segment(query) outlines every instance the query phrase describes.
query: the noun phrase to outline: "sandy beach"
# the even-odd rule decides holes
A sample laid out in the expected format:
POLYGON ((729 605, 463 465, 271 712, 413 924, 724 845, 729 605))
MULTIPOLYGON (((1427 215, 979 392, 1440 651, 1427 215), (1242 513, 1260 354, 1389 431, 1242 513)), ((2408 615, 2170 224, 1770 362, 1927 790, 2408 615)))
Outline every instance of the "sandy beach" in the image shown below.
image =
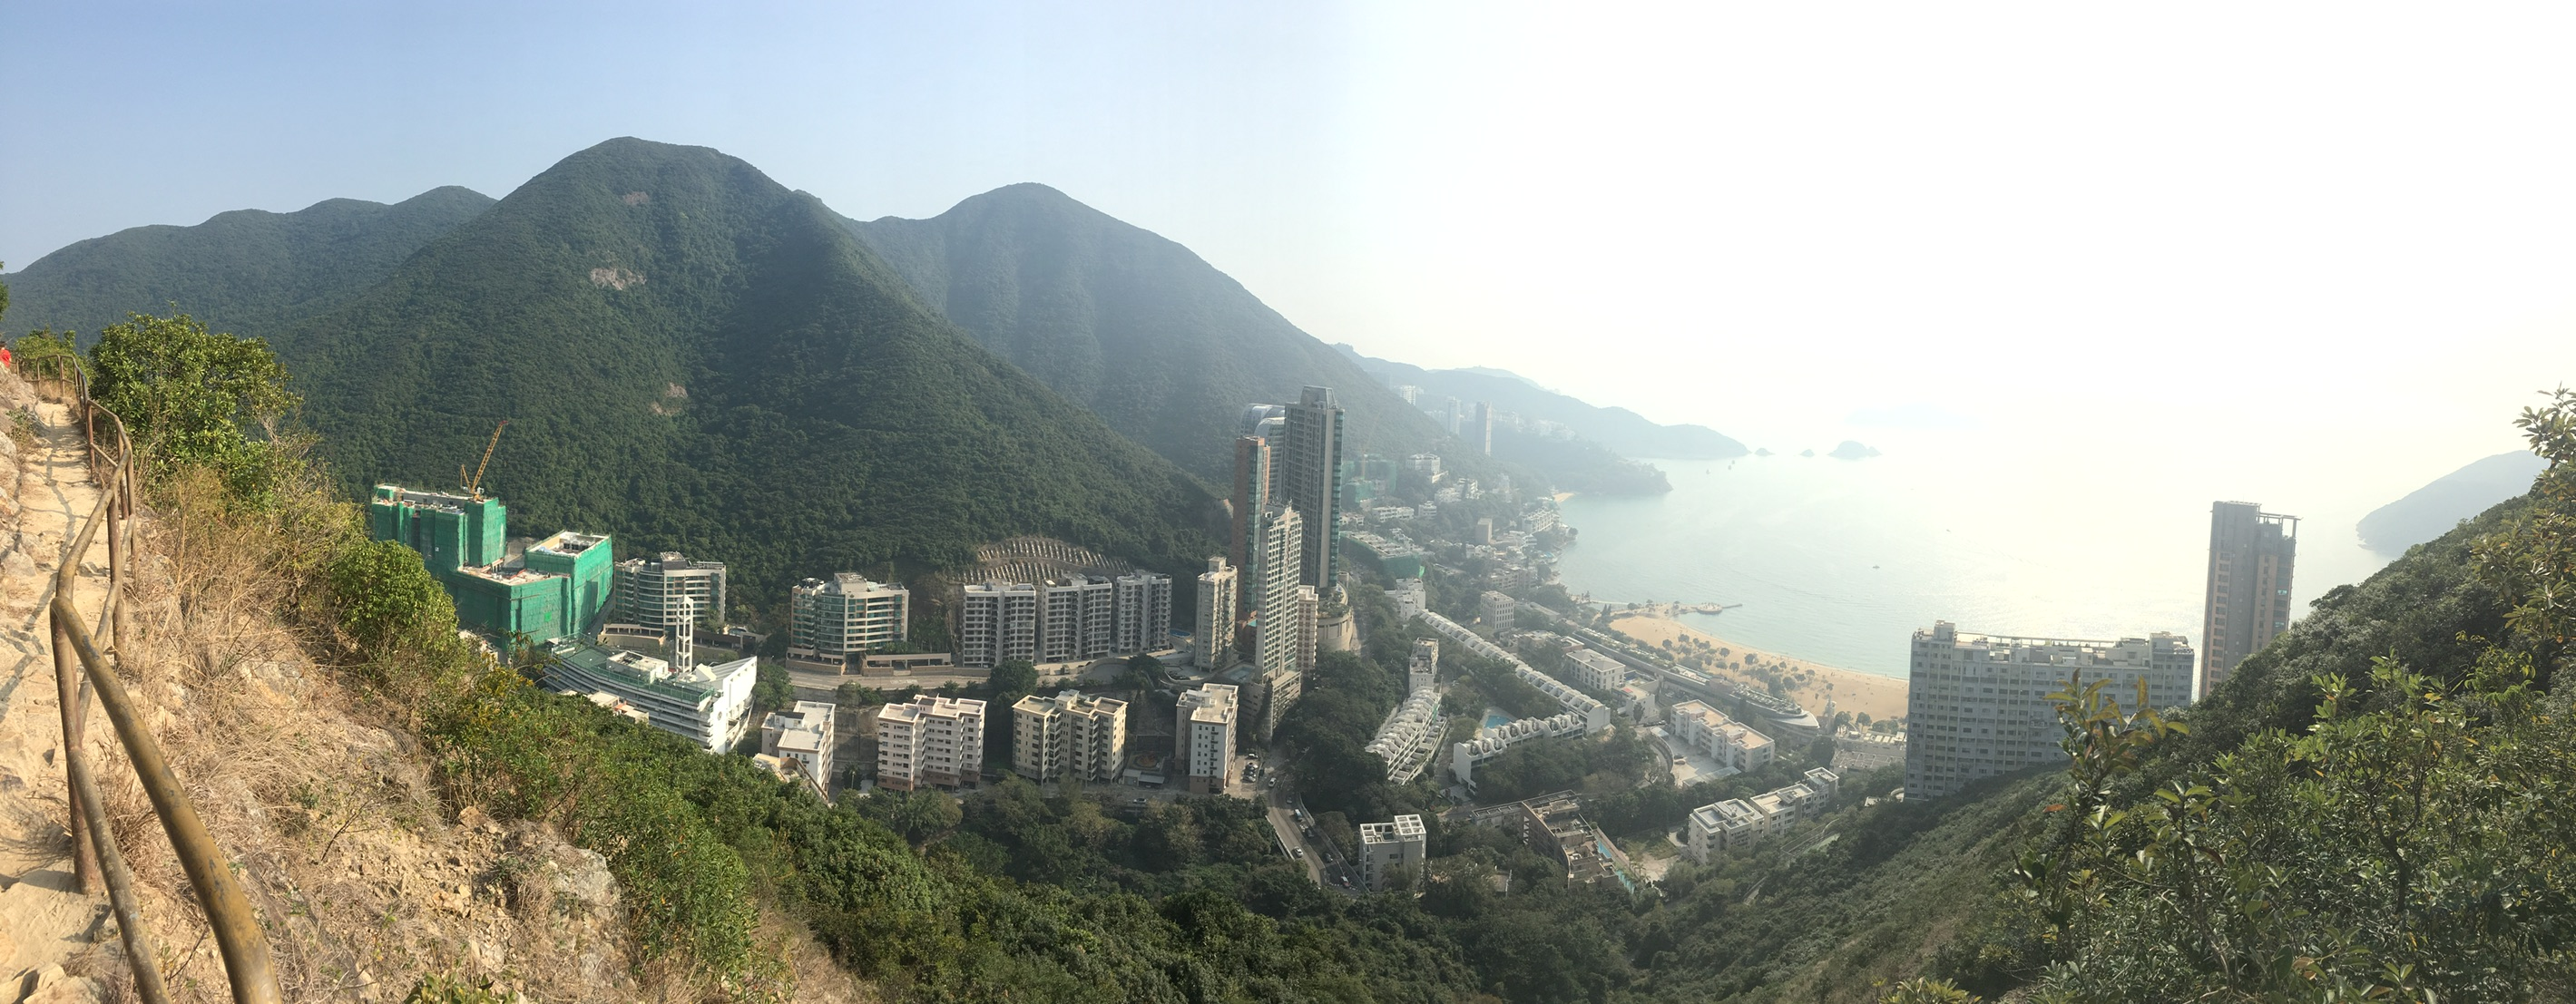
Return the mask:
MULTIPOLYGON (((1726 661, 1743 663, 1750 655, 1766 665, 1780 665, 1792 678, 1788 694, 1811 712, 1822 716, 1826 701, 1834 701, 1837 710, 1869 715, 1874 719, 1899 718, 1905 716, 1908 688, 1906 681, 1779 655, 1737 644, 1670 619, 1639 612, 1614 613, 1612 629, 1646 645, 1660 647, 1668 641, 1679 647, 1693 642, 1731 653, 1726 661)), ((1742 669, 1712 671, 1714 675, 1760 689, 1764 682, 1742 669)))

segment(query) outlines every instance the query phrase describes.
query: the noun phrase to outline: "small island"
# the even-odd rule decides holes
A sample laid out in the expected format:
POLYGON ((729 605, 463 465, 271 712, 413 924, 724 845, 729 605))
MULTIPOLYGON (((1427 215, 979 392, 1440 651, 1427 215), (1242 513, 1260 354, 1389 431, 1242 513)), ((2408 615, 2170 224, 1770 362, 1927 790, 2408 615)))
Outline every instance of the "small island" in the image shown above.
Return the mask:
POLYGON ((1880 450, 1855 441, 1844 440, 1827 455, 1838 459, 1855 460, 1881 456, 1880 450))

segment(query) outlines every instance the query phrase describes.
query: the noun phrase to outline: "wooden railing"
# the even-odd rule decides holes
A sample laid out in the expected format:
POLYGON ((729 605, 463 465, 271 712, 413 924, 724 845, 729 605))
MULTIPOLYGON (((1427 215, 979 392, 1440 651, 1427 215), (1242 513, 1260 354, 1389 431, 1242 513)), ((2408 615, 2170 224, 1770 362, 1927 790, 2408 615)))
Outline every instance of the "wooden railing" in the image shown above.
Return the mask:
POLYGON ((68 403, 84 432, 88 469, 99 490, 99 501, 74 534, 56 573, 49 616, 67 770, 76 874, 83 893, 108 892, 140 997, 153 1004, 169 1000, 156 955, 140 916, 133 878, 108 823, 98 781, 84 752, 86 701, 94 693, 113 726, 203 908, 225 965, 236 1004, 275 1004, 281 997, 268 943, 249 900, 131 700, 116 670, 131 636, 123 600, 133 552, 134 447, 120 417, 92 400, 85 372, 66 366, 40 380, 51 396, 68 403), (109 550, 109 587, 93 630, 77 606, 75 586, 84 557, 103 532, 109 550))

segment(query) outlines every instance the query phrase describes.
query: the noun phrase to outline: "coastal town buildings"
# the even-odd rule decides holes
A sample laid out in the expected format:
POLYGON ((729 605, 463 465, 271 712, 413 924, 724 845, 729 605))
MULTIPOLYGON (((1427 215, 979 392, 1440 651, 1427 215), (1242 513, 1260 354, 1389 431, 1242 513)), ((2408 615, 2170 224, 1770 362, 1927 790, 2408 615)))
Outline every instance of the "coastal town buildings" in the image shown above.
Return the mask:
POLYGON ((1737 772, 1748 772, 1771 763, 1775 750, 1772 740, 1763 734, 1741 724, 1698 699, 1675 703, 1668 711, 1666 730, 1672 741, 1715 762, 1719 767, 1737 772))
POLYGON ((636 557, 615 564, 612 581, 613 617, 619 623, 637 625, 657 634, 670 631, 684 608, 694 611, 699 629, 721 633, 726 627, 726 569, 722 562, 692 560, 677 552, 663 552, 653 558, 636 557))
POLYGON ((1486 591, 1480 596, 1479 611, 1481 622, 1489 632, 1505 630, 1514 627, 1517 603, 1512 597, 1496 591, 1486 591))
POLYGON ((836 663, 852 669, 857 658, 906 641, 909 637, 910 589, 876 582, 856 573, 843 572, 826 579, 809 578, 790 589, 791 621, 788 657, 804 661, 836 663))
POLYGON ((2287 628, 2295 613, 2291 600, 2298 517, 2262 512, 2258 503, 2220 501, 2213 504, 2203 634, 2204 668, 2195 699, 2224 682, 2238 664, 2287 628))
POLYGON ((1127 702, 1083 695, 1077 691, 1064 691, 1052 696, 1027 695, 1014 704, 1013 765, 1015 772, 1033 780, 1078 779, 1092 781, 1114 781, 1125 764, 1127 702))
POLYGON ((1420 815, 1396 815, 1390 822, 1361 824, 1359 830, 1362 882, 1369 891, 1382 892, 1394 887, 1400 880, 1408 888, 1419 881, 1421 864, 1425 860, 1427 848, 1427 832, 1420 815))
POLYGON ((1183 692, 1177 699, 1174 748, 1175 768, 1185 780, 1187 791, 1193 794, 1225 794, 1229 789, 1230 765, 1236 749, 1239 706, 1237 687, 1223 684, 1203 684, 1194 690, 1183 692))
POLYGON ((1818 818, 1830 809, 1838 791, 1840 776, 1826 767, 1807 770, 1802 782, 1744 799, 1730 799, 1697 808, 1688 815, 1686 851, 1696 863, 1705 865, 1715 858, 1742 850, 1781 831, 1794 823, 1818 818))
POLYGON ((1931 628, 1913 633, 1906 726, 1906 792, 1908 799, 1947 796, 1974 781, 2035 764, 2063 762, 2062 733, 2050 695, 2068 686, 2071 675, 2106 683, 2103 693, 2128 707, 2135 704, 2138 682, 2145 681, 2149 705, 2161 709, 2188 705, 2194 697, 2195 652, 2182 636, 2164 632, 2112 641, 2090 641, 1960 633, 1952 622, 1939 621, 1931 628))
POLYGON ((1593 691, 1607 693, 1616 691, 1624 680, 1627 672, 1626 665, 1606 654, 1586 648, 1576 648, 1566 653, 1564 668, 1570 681, 1593 691))
POLYGON ((797 701, 792 711, 772 712, 763 722, 761 732, 761 753, 793 762, 818 789, 828 791, 833 769, 836 706, 829 702, 797 701))
POLYGON ((982 769, 986 705, 982 700, 923 695, 908 703, 884 705, 877 713, 878 785, 889 790, 908 791, 927 786, 954 787, 978 782, 982 769))

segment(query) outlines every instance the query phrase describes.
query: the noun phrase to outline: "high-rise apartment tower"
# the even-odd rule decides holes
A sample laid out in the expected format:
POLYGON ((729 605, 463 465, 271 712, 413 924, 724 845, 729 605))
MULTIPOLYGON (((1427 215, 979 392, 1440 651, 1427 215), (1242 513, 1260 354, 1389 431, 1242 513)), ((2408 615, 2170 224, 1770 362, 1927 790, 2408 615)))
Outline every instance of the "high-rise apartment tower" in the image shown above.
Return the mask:
POLYGON ((1283 446, 1274 447, 1273 463, 1278 467, 1279 498, 1272 501, 1297 509, 1304 525, 1300 581, 1328 594, 1335 585, 1341 487, 1344 414, 1329 387, 1304 387, 1299 403, 1286 408, 1283 446))
POLYGON ((2242 661, 2286 629, 2295 612, 2291 608, 2292 579, 2296 545, 2297 517, 2262 512, 2259 504, 2221 501, 2213 504, 2203 641, 2206 652, 2199 694, 2207 694, 2226 679, 2242 661))

